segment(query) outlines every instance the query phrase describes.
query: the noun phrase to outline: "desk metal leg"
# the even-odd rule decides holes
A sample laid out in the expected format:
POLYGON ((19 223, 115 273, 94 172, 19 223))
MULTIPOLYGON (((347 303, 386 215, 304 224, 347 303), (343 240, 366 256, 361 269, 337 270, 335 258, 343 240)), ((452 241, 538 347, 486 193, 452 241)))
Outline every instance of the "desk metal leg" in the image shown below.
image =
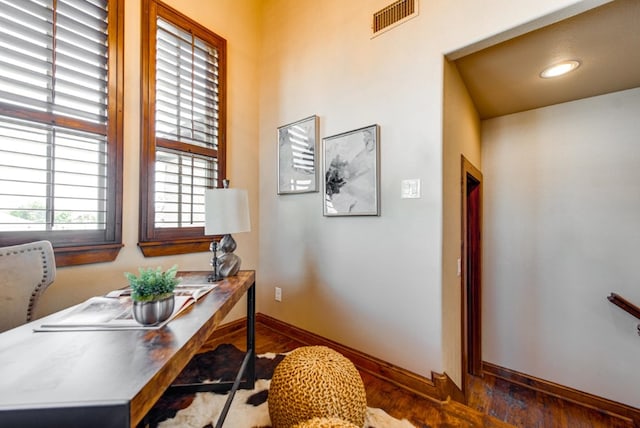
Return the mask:
POLYGON ((246 354, 241 367, 233 384, 229 392, 227 399, 216 424, 214 428, 220 428, 222 427, 227 415, 233 400, 236 392, 240 386, 243 373, 247 368, 251 361, 254 361, 255 356, 250 350, 246 354))
POLYGON ((245 389, 253 389, 255 386, 256 371, 255 364, 255 298, 256 300, 255 291, 255 283, 248 289, 247 300, 247 332, 246 343, 247 353, 251 352, 253 356, 250 360, 247 368, 247 372, 245 389))
POLYGON ((255 386, 255 361, 256 357, 255 352, 255 283, 248 289, 247 300, 247 325, 246 346, 247 350, 241 367, 232 386, 227 399, 216 424, 215 428, 221 428, 227 415, 234 397, 235 393, 240 386, 244 389, 253 389, 255 386), (245 375, 245 381, 240 383, 244 373, 245 375))
POLYGON ((256 372, 255 335, 255 281, 247 291, 247 296, 246 351, 242 364, 233 382, 204 383, 188 384, 173 384, 168 391, 172 393, 209 392, 224 392, 229 391, 227 399, 216 424, 216 428, 221 428, 229 410, 235 394, 238 389, 253 389, 255 385, 256 372))

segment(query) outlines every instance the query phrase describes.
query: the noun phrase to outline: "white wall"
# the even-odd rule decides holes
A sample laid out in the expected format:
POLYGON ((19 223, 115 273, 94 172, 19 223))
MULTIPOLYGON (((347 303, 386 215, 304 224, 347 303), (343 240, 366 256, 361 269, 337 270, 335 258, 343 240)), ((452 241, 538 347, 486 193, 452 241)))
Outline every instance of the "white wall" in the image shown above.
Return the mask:
MULTIPOLYGON (((258 120, 258 62, 259 0, 215 0, 215 7, 204 7, 200 0, 165 0, 166 3, 227 39, 228 69, 228 131, 227 174, 233 187, 247 188, 249 192, 252 226, 252 232, 233 235, 238 243, 236 252, 242 259, 242 269, 256 269, 258 249, 257 241, 259 227, 257 138, 258 120)), ((210 270, 210 256, 207 252, 165 257, 144 258, 137 245, 138 235, 140 124, 140 34, 141 0, 125 0, 125 70, 124 113, 124 163, 123 248, 114 262, 59 268, 55 282, 44 294, 38 309, 38 315, 44 315, 80 302, 91 296, 103 293, 126 284, 123 273, 127 271, 136 272, 139 266, 160 266, 168 268, 175 264, 182 270, 210 270)), ((227 318, 232 319, 244 315, 243 305, 239 304, 227 318)))
POLYGON ((483 356, 486 361, 640 408, 639 383, 640 340, 636 328, 637 320, 608 302, 605 297, 613 291, 640 305, 638 262, 640 243, 640 120, 640 88, 484 121, 482 129, 483 176, 484 180, 483 356))
POLYGON ((442 158, 443 118, 443 55, 575 3, 556 0, 420 1, 420 16, 378 37, 370 39, 371 14, 392 2, 385 0, 268 0, 264 2, 261 58, 260 111, 260 220, 259 311, 424 375, 443 370, 442 226, 443 200, 442 158), (276 128, 313 114, 320 116, 321 138, 375 123, 381 126, 381 217, 322 217, 322 194, 276 195, 276 128), (405 178, 422 179, 422 199, 400 200, 400 181, 405 178), (274 286, 283 288, 283 302, 273 301, 274 286))

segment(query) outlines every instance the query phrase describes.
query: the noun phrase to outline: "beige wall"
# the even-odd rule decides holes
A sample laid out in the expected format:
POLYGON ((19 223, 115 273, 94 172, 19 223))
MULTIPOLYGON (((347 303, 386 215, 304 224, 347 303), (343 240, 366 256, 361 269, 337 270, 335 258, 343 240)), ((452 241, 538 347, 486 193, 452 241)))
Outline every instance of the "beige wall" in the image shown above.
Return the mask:
MULTIPOLYGON (((242 268, 257 269, 259 224, 257 139, 258 135, 258 61, 259 1, 215 0, 215 7, 203 7, 204 3, 198 0, 171 0, 166 3, 213 30, 228 41, 228 138, 229 144, 227 173, 233 187, 249 189, 252 228, 252 232, 234 235, 238 243, 237 253, 243 260, 242 268)), ((140 125, 140 35, 141 0, 125 0, 125 94, 124 117, 124 178, 123 239, 124 247, 114 262, 72 267, 59 268, 55 283, 45 292, 38 311, 40 315, 52 312, 79 302, 93 295, 100 294, 125 284, 123 273, 127 271, 135 272, 139 266, 162 266, 166 269, 176 263, 180 269, 208 270, 210 257, 206 252, 180 256, 144 258, 137 246, 138 236, 138 213, 140 125)), ((228 318, 242 316, 241 304, 228 318)))
POLYGON ((482 144, 484 184, 483 356, 486 361, 640 408, 640 374, 636 366, 640 358, 640 344, 636 327, 638 321, 606 300, 612 290, 633 302, 640 302, 638 263, 640 204, 640 146, 637 139, 640 134, 640 88, 483 121, 482 144))
POLYGON ((442 318, 443 328, 443 362, 446 373, 455 381, 458 386, 462 388, 461 348, 462 344, 461 323, 462 310, 461 306, 462 290, 461 278, 458 274, 458 261, 461 257, 461 201, 462 196, 461 177, 461 159, 462 155, 477 168, 481 170, 481 158, 480 121, 476 110, 464 84, 454 64, 445 59, 444 64, 443 142, 443 211, 442 296, 443 314, 442 318))
MULTIPOLYGON (((454 328, 460 307, 447 307, 456 300, 456 290, 443 291, 443 287, 458 287, 448 262, 446 277, 443 268, 443 55, 569 6, 573 1, 525 1, 493 0, 481 2, 420 1, 420 16, 378 37, 370 39, 371 13, 391 3, 386 0, 345 1, 341 0, 269 0, 264 2, 261 60, 260 111, 260 227, 259 304, 260 311, 429 377, 431 371, 454 370, 459 361, 454 328), (321 138, 375 123, 381 126, 381 217, 322 217, 322 194, 276 195, 276 127, 314 114, 319 115, 321 138), (400 199, 401 179, 418 178, 422 180, 422 199, 400 199), (283 301, 279 303, 273 299, 275 285, 283 289, 283 301)), ((447 246, 447 258, 456 258, 447 246)), ((447 231, 456 226, 447 223, 447 231)))

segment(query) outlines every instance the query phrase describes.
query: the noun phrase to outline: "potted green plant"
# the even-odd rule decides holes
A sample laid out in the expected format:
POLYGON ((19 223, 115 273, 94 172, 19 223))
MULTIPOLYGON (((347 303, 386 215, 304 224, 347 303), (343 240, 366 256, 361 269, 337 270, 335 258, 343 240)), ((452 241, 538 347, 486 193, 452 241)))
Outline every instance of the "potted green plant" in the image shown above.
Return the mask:
POLYGON ((162 271, 161 267, 153 268, 139 268, 139 274, 137 275, 127 272, 125 274, 132 292, 133 307, 132 309, 134 318, 142 325, 155 325, 164 321, 170 316, 173 311, 174 305, 174 290, 180 279, 176 277, 177 271, 177 266, 175 265, 166 271, 162 271))

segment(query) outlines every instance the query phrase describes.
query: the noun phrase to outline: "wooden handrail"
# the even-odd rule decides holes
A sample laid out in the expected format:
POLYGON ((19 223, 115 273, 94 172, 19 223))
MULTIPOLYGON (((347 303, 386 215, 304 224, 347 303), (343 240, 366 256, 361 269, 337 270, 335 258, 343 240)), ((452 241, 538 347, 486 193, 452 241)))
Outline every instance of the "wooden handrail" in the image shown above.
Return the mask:
MULTIPOLYGON (((622 297, 616 293, 613 292, 606 298, 611 302, 625 311, 639 319, 640 319, 640 308, 622 297)), ((638 327, 640 335, 640 324, 638 327)))

